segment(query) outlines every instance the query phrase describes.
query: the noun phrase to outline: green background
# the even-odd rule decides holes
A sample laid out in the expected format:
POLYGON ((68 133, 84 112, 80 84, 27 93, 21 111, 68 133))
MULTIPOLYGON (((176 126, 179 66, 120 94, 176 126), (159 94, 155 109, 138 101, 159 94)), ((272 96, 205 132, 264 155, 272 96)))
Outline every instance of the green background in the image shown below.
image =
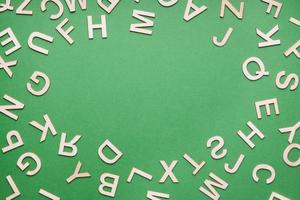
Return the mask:
MULTIPOLYGON (((195 1, 197 5, 207 4, 208 10, 187 23, 183 19, 186 0, 181 0, 175 5, 169 8, 162 7, 156 0, 143 0, 139 3, 123 0, 107 17, 108 39, 101 39, 99 31, 95 31, 93 40, 88 40, 87 29, 87 16, 91 14, 95 23, 100 22, 100 14, 107 14, 97 5, 96 1, 88 1, 88 10, 82 11, 77 4, 77 13, 70 13, 66 5, 63 16, 57 20, 50 20, 49 16, 57 11, 56 6, 50 3, 45 13, 41 12, 38 1, 33 2, 26 8, 34 10, 33 16, 16 15, 15 11, 21 2, 12 2, 15 10, 0 13, 0 30, 11 27, 23 48, 8 56, 3 55, 8 46, 0 48, 0 55, 7 61, 18 59, 18 65, 12 69, 14 75, 12 80, 0 69, 0 85, 1 105, 8 103, 2 97, 7 94, 24 103, 26 107, 21 111, 13 111, 19 115, 18 122, 0 114, 1 149, 6 145, 6 133, 11 130, 18 130, 22 136, 25 146, 6 154, 0 153, 0 200, 11 194, 11 190, 5 178, 10 173, 23 195, 17 199, 44 199, 37 191, 42 188, 64 199, 111 199, 98 193, 99 177, 102 173, 107 172, 119 175, 120 179, 115 199, 128 200, 146 199, 147 190, 169 193, 172 199, 210 199, 198 190, 211 171, 229 183, 226 191, 219 190, 222 199, 268 199, 273 190, 295 200, 300 198, 299 167, 291 168, 284 163, 282 157, 283 151, 288 144, 288 134, 280 134, 278 128, 293 126, 300 118, 299 88, 292 93, 289 89, 281 90, 275 86, 275 76, 279 71, 300 74, 299 61, 294 54, 286 58, 282 53, 299 39, 300 28, 288 21, 291 16, 300 19, 300 1, 296 0, 285 1, 278 19, 273 19, 274 9, 271 14, 266 14, 267 4, 260 1, 245 0, 244 20, 238 20, 227 8, 224 18, 220 18, 220 1, 195 1), (139 22, 131 16, 134 9, 156 12, 152 36, 129 32, 130 24, 139 22), (250 56, 256 56, 262 59, 270 75, 252 83, 244 77, 241 68, 242 63, 250 56), (34 71, 41 71, 47 74, 51 80, 51 87, 43 97, 35 97, 26 90, 26 84, 34 71), (29 177, 16 166, 18 156, 29 151, 36 153, 42 159, 42 170, 35 176, 29 177), (97 153, 99 145, 107 138, 125 154, 115 165, 106 165, 99 157, 97 153), (78 144, 78 154, 73 158, 58 156, 58 150, 61 132, 66 132, 68 140, 78 134, 83 135, 78 144), (257 120, 254 102, 256 101, 278 97, 280 115, 276 116, 273 111, 269 118, 263 112, 263 119, 257 120), (59 134, 53 138, 49 133, 45 142, 39 143, 41 132, 28 124, 33 120, 43 122, 42 114, 48 114, 59 134), (252 151, 238 136, 236 131, 241 130, 248 134, 250 130, 245 123, 250 120, 266 135, 264 140, 254 139, 256 146, 252 151), (53 44, 38 40, 41 46, 49 49, 49 55, 45 56, 30 49, 27 44, 27 39, 34 30, 54 37, 53 44), (258 42, 263 40, 256 35, 255 28, 267 32, 278 23, 281 30, 273 36, 281 39, 281 45, 267 48, 257 48, 258 42), (206 143, 209 138, 216 135, 223 136, 228 153, 226 157, 220 160, 213 160, 210 156, 211 149, 206 148, 206 143), (261 182, 255 183, 252 179, 252 171, 255 166, 262 163, 272 165, 276 171, 276 179, 271 185, 265 185, 264 180, 268 173, 260 172, 261 182), (165 160, 169 165, 173 159, 179 161, 173 172, 180 182, 174 185, 169 178, 163 185, 158 183, 164 171, 158 160, 165 160), (70 35, 76 42, 71 46, 54 28, 66 17, 70 18, 67 26, 72 25, 76 28, 70 35), (65 179, 72 174, 78 161, 83 163, 82 170, 90 173, 92 178, 77 180, 68 185, 65 179), (231 175, 225 172, 223 166, 225 162, 234 163, 242 152, 246 157, 238 173, 231 175), (151 182, 136 176, 129 185, 126 180, 133 166, 152 174, 154 178, 151 182), (226 46, 219 48, 212 43, 212 35, 222 37, 229 26, 235 29, 226 46), (193 167, 182 158, 185 152, 198 161, 205 160, 207 163, 196 176, 192 175, 193 167)), ((297 159, 300 153, 294 150, 290 159, 297 159)), ((294 142, 299 144, 299 136, 296 135, 294 142)), ((232 1, 234 6, 238 6, 239 1, 232 1)))

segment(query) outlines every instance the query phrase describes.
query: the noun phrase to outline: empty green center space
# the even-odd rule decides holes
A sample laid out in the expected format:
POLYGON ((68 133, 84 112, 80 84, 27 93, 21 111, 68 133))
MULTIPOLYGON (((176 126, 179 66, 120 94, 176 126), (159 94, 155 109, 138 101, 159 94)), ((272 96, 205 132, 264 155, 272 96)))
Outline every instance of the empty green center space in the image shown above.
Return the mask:
MULTIPOLYGON (((57 20, 50 20, 49 16, 58 9, 50 3, 46 12, 40 12, 40 3, 34 2, 27 7, 33 10, 33 16, 16 15, 15 11, 0 13, 0 31, 10 26, 23 47, 11 56, 3 56, 7 47, 0 47, 0 55, 7 60, 18 60, 17 66, 12 69, 14 75, 11 80, 1 69, 0 73, 0 95, 8 94, 24 103, 26 107, 21 111, 13 111, 19 115, 18 121, 14 121, 0 114, 1 148, 6 146, 6 133, 11 130, 18 130, 22 136, 25 146, 8 153, 0 155, 0 198, 4 198, 12 193, 5 177, 11 174, 23 195, 18 199, 43 199, 37 192, 42 188, 64 199, 111 199, 98 193, 99 177, 104 172, 120 175, 115 199, 146 199, 147 190, 169 193, 172 199, 209 199, 198 189, 211 171, 230 184, 226 191, 218 190, 222 199, 267 199, 273 190, 292 199, 299 199, 299 168, 290 168, 282 161, 282 154, 288 143, 288 135, 279 134, 278 128, 293 126, 300 117, 299 89, 292 92, 288 89, 280 90, 275 86, 275 79, 278 72, 283 71, 299 74, 300 70, 299 60, 293 55, 286 57, 282 54, 300 38, 300 28, 287 21, 291 17, 300 18, 299 11, 300 5, 296 0, 285 2, 278 19, 273 18, 274 11, 270 14, 266 14, 267 4, 259 1, 245 0, 244 18, 240 21, 227 8, 224 18, 220 18, 220 1, 200 1, 194 4, 200 5, 204 4, 208 7, 206 11, 188 22, 182 20, 187 1, 181 1, 169 8, 162 7, 157 1, 141 0, 140 3, 121 1, 111 14, 107 14, 94 2, 88 2, 87 11, 81 11, 78 5, 75 13, 70 13, 65 3, 64 15, 57 20), (154 32, 149 36, 128 31, 131 24, 140 22, 131 16, 134 9, 142 10, 155 13, 154 26, 149 28, 154 32), (270 74, 257 81, 249 81, 242 73, 242 63, 252 55, 262 60, 270 74), (26 89, 26 84, 34 71, 46 72, 52 83, 47 93, 40 97, 33 96, 26 89), (42 170, 35 176, 29 177, 16 166, 19 156, 28 151, 36 153, 42 161, 42 170), (114 165, 106 165, 98 155, 98 148, 107 138, 124 153, 121 159, 114 165), (67 132, 67 142, 77 135, 83 136, 77 143, 78 153, 74 158, 59 156, 58 149, 62 132, 67 132), (245 124, 250 120, 266 135, 264 140, 254 139, 256 146, 252 151, 237 135, 238 130, 248 133, 250 129, 245 124), (263 119, 257 120, 254 102, 277 97, 281 114, 276 116, 273 110, 270 118, 262 111, 263 119), (39 45, 49 50, 49 55, 42 55, 30 49, 27 44, 28 37, 34 30, 54 37, 53 43, 37 41, 39 45), (55 137, 48 134, 45 142, 40 143, 41 132, 30 125, 30 121, 34 120, 43 123, 43 114, 48 114, 58 133, 55 137), (210 155, 211 149, 206 147, 207 139, 217 135, 221 136, 225 141, 224 147, 228 152, 225 158, 218 160, 213 160, 210 155), (263 183, 268 174, 260 173, 261 181, 256 184, 252 179, 252 171, 255 166, 262 163, 272 165, 276 171, 276 179, 270 186, 263 183), (258 48, 258 43, 263 41, 256 33, 256 27, 266 33, 277 24, 281 29, 273 36, 282 40, 281 45, 263 48, 258 48), (102 39, 100 30, 94 30, 94 39, 88 40, 87 16, 92 16, 95 24, 100 23, 101 14, 106 14, 107 32, 108 38, 102 39), (173 172, 180 182, 174 185, 169 178, 164 184, 157 183, 165 172, 159 160, 165 160, 169 165, 174 160, 179 160, 173 172), (66 27, 73 25, 75 29, 70 34, 75 43, 70 46, 54 28, 66 17, 70 20, 66 27), (65 181, 73 172, 79 160, 82 164, 82 170, 90 173, 92 178, 79 179, 69 184, 65 181), (242 152, 246 157, 238 173, 231 175, 225 172, 223 166, 226 161, 232 166, 242 152), (153 175, 152 182, 137 176, 130 183, 125 182, 133 166, 153 175), (196 176, 192 175, 193 167, 182 157, 186 153, 199 162, 203 160, 207 163, 196 176), (216 36, 221 39, 230 26, 234 29, 225 47, 218 47, 213 44, 212 37, 216 36)), ((255 74, 256 66, 251 64, 248 70, 255 74)), ((232 1, 234 6, 238 7, 240 1, 232 1)), ((299 143, 299 137, 295 136, 295 143, 299 143)), ((0 105, 7 103, 2 98, 0 105)), ((298 158, 293 154, 291 158, 298 158)))

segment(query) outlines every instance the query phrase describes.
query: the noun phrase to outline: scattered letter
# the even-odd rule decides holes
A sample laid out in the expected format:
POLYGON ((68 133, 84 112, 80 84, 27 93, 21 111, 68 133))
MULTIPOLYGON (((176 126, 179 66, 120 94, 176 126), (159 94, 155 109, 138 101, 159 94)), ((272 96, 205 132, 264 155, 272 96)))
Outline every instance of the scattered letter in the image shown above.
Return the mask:
POLYGON ((104 140, 106 141, 102 144, 100 146, 98 150, 98 154, 103 161, 108 164, 113 164, 117 162, 121 157, 123 154, 119 149, 112 144, 109 140, 104 140), (104 155, 103 151, 105 147, 108 147, 109 148, 114 152, 115 156, 114 158, 110 159, 106 156, 104 155))
POLYGON ((184 17, 183 17, 185 21, 188 21, 192 19, 203 12, 207 9, 207 6, 203 5, 200 7, 196 6, 193 2, 193 0, 188 0, 187 3, 184 14, 184 17), (192 9, 192 13, 191 11, 192 9))
POLYGON ((98 189, 99 193, 100 193, 106 196, 113 197, 115 196, 115 193, 118 185, 119 177, 119 176, 112 174, 107 173, 103 173, 100 177, 100 184, 98 189), (106 178, 113 179, 113 182, 111 183, 107 182, 106 179, 106 178), (106 188, 110 188, 110 191, 106 190, 103 189, 106 188))
POLYGON ((240 6, 239 10, 238 10, 234 7, 233 6, 229 1, 230 0, 222 0, 221 5, 220 17, 222 17, 223 19, 225 12, 225 7, 229 8, 232 13, 239 19, 242 19, 243 17, 244 6, 244 2, 242 2, 241 1, 240 6))
POLYGON ((74 172, 71 176, 66 179, 67 182, 69 183, 78 178, 83 178, 92 176, 87 172, 80 173, 81 166, 81 162, 79 161, 76 167, 74 172))
POLYGON ((266 108, 267 117, 268 116, 272 115, 271 114, 270 105, 273 104, 274 106, 275 111, 276 115, 279 115, 280 113, 279 109, 278 104, 277 98, 272 98, 274 99, 269 99, 255 102, 255 105, 258 119, 261 119, 262 118, 261 113, 260 107, 263 106, 267 107, 266 108))
POLYGON ((255 182, 258 182, 259 181, 259 177, 257 176, 257 172, 261 170, 266 170, 270 172, 271 174, 271 175, 267 180, 266 178, 266 183, 269 184, 273 182, 275 178, 276 173, 275 172, 274 168, 272 166, 265 164, 261 164, 259 165, 258 165, 254 168, 252 172, 252 176, 255 182))
POLYGON ((7 141, 8 145, 9 146, 7 146, 3 148, 2 147, 2 152, 5 153, 9 151, 13 150, 24 145, 24 143, 20 134, 15 130, 11 130, 13 131, 8 132, 6 136, 7 141), (13 137, 15 137, 16 141, 14 143, 13 141, 13 137))
POLYGON ((14 52, 20 49, 21 47, 20 43, 19 42, 13 32, 11 28, 10 27, 0 32, 0 38, 7 34, 8 36, 9 37, 5 40, 1 42, 1 46, 4 46, 8 44, 9 43, 13 43, 13 48, 12 46, 9 50, 5 51, 5 55, 9 55, 14 52))
POLYGON ((178 161, 176 160, 172 161, 172 162, 169 167, 164 160, 161 160, 160 162, 163 167, 165 171, 164 175, 163 175, 159 181, 159 183, 164 183, 168 177, 170 177, 173 183, 178 183, 178 181, 174 174, 172 170, 174 169, 178 161))
POLYGON ((6 200, 12 200, 20 196, 21 194, 19 190, 14 181, 10 175, 6 176, 6 178, 9 184, 13 191, 13 194, 9 195, 11 196, 6 197, 6 200))
POLYGON ((36 165, 36 168, 34 170, 30 170, 25 173, 29 176, 33 176, 35 175, 40 171, 41 167, 41 161, 39 157, 35 154, 31 152, 27 152, 27 153, 22 154, 19 158, 17 162, 17 166, 23 171, 30 166, 30 164, 29 162, 25 162, 25 164, 23 164, 23 160, 27 158, 30 158, 35 161, 36 165))
POLYGON ((61 138, 59 149, 59 150, 58 154, 63 156, 70 157, 74 157, 77 153, 78 149, 76 145, 76 144, 81 137, 80 135, 76 135, 70 142, 66 142, 66 133, 62 133, 61 138), (71 149, 71 152, 66 152, 64 151, 65 147, 69 147, 67 148, 71 149))
POLYGON ((252 137, 256 135, 261 139, 265 138, 264 137, 264 134, 258 129, 257 128, 251 121, 248 121, 247 124, 249 128, 251 128, 252 131, 247 137, 240 129, 237 134, 246 142, 251 149, 252 149, 256 146, 255 145, 251 140, 252 137))
POLYGON ((216 191, 215 187, 225 190, 227 188, 228 184, 228 183, 223 180, 213 173, 210 173, 209 176, 215 181, 212 181, 208 179, 205 180, 204 183, 209 190, 201 186, 199 189, 200 191, 209 197, 214 200, 218 200, 220 197, 219 193, 216 191))
POLYGON ((224 139, 222 137, 218 136, 213 136, 215 137, 211 137, 207 142, 207 147, 210 148, 211 148, 213 142, 217 141, 218 143, 213 149, 212 147, 211 156, 212 158, 217 160, 221 159, 225 157, 227 153, 227 149, 223 149, 218 155, 217 152, 223 148, 224 144, 224 139))
POLYGON ((0 105, 0 113, 2 113, 7 116, 15 120, 19 119, 17 118, 19 117, 15 114, 9 111, 10 110, 17 110, 22 109, 24 108, 24 104, 9 96, 5 94, 3 98, 13 104, 11 105, 0 105))
POLYGON ((101 15, 101 24, 93 24, 92 17, 93 16, 89 16, 87 17, 88 23, 88 35, 89 39, 93 39, 94 37, 93 30, 96 29, 101 29, 102 38, 107 38, 107 32, 106 21, 106 17, 105 15, 101 15))
POLYGON ((278 45, 282 42, 279 39, 275 40, 274 41, 271 37, 279 30, 279 28, 278 24, 272 28, 267 34, 263 33, 260 29, 256 28, 256 32, 261 38, 265 40, 264 42, 260 42, 258 45, 258 47, 266 47, 278 45))
POLYGON ((133 14, 132 16, 137 19, 138 19, 144 23, 135 24, 131 24, 130 26, 130 30, 131 32, 135 32, 145 34, 151 35, 152 34, 152 30, 144 29, 147 27, 152 27, 154 26, 154 22, 146 17, 154 18, 155 17, 155 13, 143 11, 137 10, 133 10, 133 14))
POLYGON ((30 80, 32 80, 34 83, 39 84, 40 82, 39 77, 43 79, 44 80, 44 84, 43 88, 38 91, 37 91, 32 88, 32 84, 31 83, 27 83, 27 90, 32 94, 36 96, 41 96, 45 94, 48 90, 50 86, 50 80, 46 74, 42 72, 38 71, 36 71, 31 75, 30 80))
POLYGON ((41 142, 45 141, 48 131, 49 129, 51 133, 54 137, 57 133, 57 132, 52 123, 48 115, 46 113, 43 117, 45 122, 45 125, 44 126, 35 121, 31 121, 30 124, 41 131, 42 131, 42 135, 40 141, 41 142))
POLYGON ((31 34, 28 39, 28 46, 32 49, 38 52, 43 54, 48 55, 48 50, 34 44, 33 45, 33 40, 34 38, 38 38, 52 43, 54 39, 53 38, 53 37, 47 35, 39 32, 35 32, 31 33, 31 34))

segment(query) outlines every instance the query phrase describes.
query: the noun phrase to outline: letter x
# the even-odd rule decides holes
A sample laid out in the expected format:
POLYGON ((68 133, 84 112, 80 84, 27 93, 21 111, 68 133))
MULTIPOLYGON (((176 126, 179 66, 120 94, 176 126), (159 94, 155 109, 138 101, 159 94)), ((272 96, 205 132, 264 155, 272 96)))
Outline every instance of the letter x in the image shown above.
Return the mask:
POLYGON ((164 183, 166 181, 167 177, 170 177, 172 181, 172 182, 177 183, 178 183, 178 181, 176 177, 175 176, 172 171, 176 165, 178 161, 176 160, 172 161, 171 165, 169 166, 167 165, 165 161, 161 160, 163 161, 160 161, 160 162, 163 167, 165 171, 164 175, 163 175, 159 181, 160 183, 164 183))

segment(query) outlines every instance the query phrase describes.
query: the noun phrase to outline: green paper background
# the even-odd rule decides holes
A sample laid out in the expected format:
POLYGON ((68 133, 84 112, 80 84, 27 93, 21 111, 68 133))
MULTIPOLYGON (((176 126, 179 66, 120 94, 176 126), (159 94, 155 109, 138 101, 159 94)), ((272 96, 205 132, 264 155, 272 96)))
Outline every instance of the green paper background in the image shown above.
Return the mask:
MULTIPOLYGON (((300 28, 288 21, 291 16, 300 19, 300 0, 285 1, 278 19, 273 19, 274 9, 271 14, 266 14, 267 4, 260 1, 245 0, 244 20, 238 20, 227 8, 224 18, 220 18, 220 1, 194 1, 198 5, 207 4, 208 10, 188 22, 183 21, 186 0, 181 0, 175 5, 169 8, 162 7, 156 0, 143 0, 139 3, 122 0, 111 14, 107 14, 93 1, 88 1, 88 10, 82 11, 77 4, 77 13, 70 13, 66 5, 63 16, 57 20, 50 20, 49 16, 57 11, 56 6, 50 3, 46 12, 41 12, 38 1, 30 3, 27 8, 33 10, 33 16, 16 15, 15 10, 22 1, 13 1, 14 11, 8 11, 0 14, 0 30, 11 27, 23 48, 8 56, 3 55, 8 46, 0 48, 0 55, 7 61, 18 59, 18 65, 12 69, 14 74, 12 80, 0 69, 0 105, 8 104, 2 97, 7 94, 24 103, 26 107, 21 111, 14 111, 20 118, 16 121, 0 114, 0 148, 6 147, 6 133, 11 130, 19 131, 26 145, 6 154, 0 153, 0 200, 11 194, 11 190, 5 178, 8 174, 12 176, 22 194, 18 199, 46 199, 37 192, 42 188, 64 199, 112 199, 102 195, 98 191, 100 175, 105 172, 116 174, 120 177, 115 199, 124 200, 146 199, 147 190, 169 193, 174 200, 210 199, 198 190, 211 171, 229 183, 226 191, 219 190, 222 199, 250 200, 259 199, 268 199, 273 190, 294 200, 300 199, 300 167, 291 168, 283 162, 282 155, 288 143, 288 135, 279 133, 278 128, 293 126, 300 119, 300 98, 299 87, 296 91, 280 90, 274 85, 277 72, 284 70, 287 74, 300 72, 299 60, 294 54, 286 58, 282 53, 300 39, 300 28), (134 9, 156 12, 152 36, 129 32, 130 24, 139 22, 131 16, 134 9), (249 81, 243 75, 241 66, 246 58, 256 56, 262 59, 270 75, 257 81, 249 81), (41 71, 47 74, 51 80, 51 87, 43 97, 35 97, 26 90, 26 84, 34 71, 41 71), (28 151, 36 153, 42 159, 42 170, 35 176, 29 177, 15 165, 20 155, 28 151), (99 145, 108 139, 125 154, 115 165, 108 165, 101 161, 97 153, 99 145), (77 134, 83 136, 78 143, 78 154, 73 158, 58 156, 58 150, 61 132, 66 132, 68 141, 77 134), (278 97, 280 115, 276 116, 273 111, 269 118, 263 112, 263 119, 257 120, 254 102, 256 101, 278 97), (30 49, 27 44, 27 39, 34 30, 54 37, 54 43, 36 42, 49 50, 49 55, 45 56, 30 49), (247 121, 251 121, 266 135, 264 140, 254 139, 256 146, 252 151, 236 134, 239 129, 248 134, 247 121), (33 120, 43 122, 42 114, 48 114, 59 134, 54 137, 49 134, 45 142, 39 143, 41 132, 28 124, 33 120), (87 16, 91 14, 95 23, 100 22, 100 14, 106 14, 108 38, 102 39, 96 30, 94 40, 88 40, 87 29, 87 16), (273 36, 281 39, 281 45, 267 48, 257 48, 258 42, 263 40, 256 35, 255 28, 267 32, 278 23, 281 30, 273 36), (220 160, 213 160, 210 156, 211 149, 206 148, 206 143, 209 138, 216 135, 223 136, 228 153, 226 157, 220 160), (276 179, 272 184, 266 185, 263 180, 269 175, 265 172, 260 172, 261 182, 255 183, 252 179, 252 168, 261 163, 272 165, 276 171, 276 179), (169 178, 163 185, 158 183, 164 171, 158 160, 165 160, 169 165, 173 159, 179 161, 173 172, 179 180, 179 184, 173 184, 169 178), (75 42, 72 46, 54 29, 65 17, 69 18, 68 26, 72 24, 75 28, 71 35, 75 42), (65 179, 72 174, 78 161, 83 163, 82 170, 91 173, 92 178, 77 180, 68 185, 65 179), (153 181, 148 181, 136 176, 129 185, 126 180, 133 165, 153 175, 153 181), (241 153, 245 154, 246 158, 238 172, 233 175, 226 173, 223 166, 225 162, 234 163, 241 153), (185 152, 198 161, 205 160, 207 163, 196 176, 192 175, 193 167, 182 158, 185 152), (222 37, 229 27, 235 29, 226 46, 219 48, 212 43, 212 35, 222 37)), ((294 150, 289 158, 296 160, 300 153, 294 150)), ((294 142, 299 144, 299 136, 296 135, 294 142)), ((233 0, 232 2, 237 8, 239 1, 233 0)))

